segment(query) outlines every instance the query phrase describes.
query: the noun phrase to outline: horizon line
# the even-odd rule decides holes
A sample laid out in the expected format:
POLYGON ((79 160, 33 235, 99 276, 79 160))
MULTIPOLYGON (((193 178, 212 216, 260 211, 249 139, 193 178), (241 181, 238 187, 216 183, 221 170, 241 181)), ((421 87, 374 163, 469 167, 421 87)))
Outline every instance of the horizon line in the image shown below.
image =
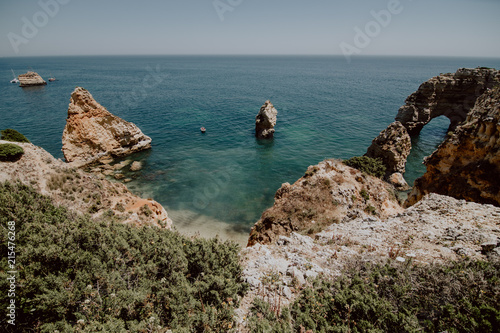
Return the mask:
MULTIPOLYGON (((341 54, 85 54, 81 55, 74 54, 70 55, 27 55, 5 56, 0 56, 0 59, 15 58, 25 58, 48 57, 128 57, 156 57, 181 56, 189 57, 193 56, 208 57, 214 56, 215 57, 345 57, 341 54)), ((419 58, 463 58, 486 59, 500 59, 500 56, 475 56, 445 55, 409 55, 387 54, 382 54, 378 55, 375 54, 371 55, 355 55, 351 58, 384 57, 396 57, 419 58)))

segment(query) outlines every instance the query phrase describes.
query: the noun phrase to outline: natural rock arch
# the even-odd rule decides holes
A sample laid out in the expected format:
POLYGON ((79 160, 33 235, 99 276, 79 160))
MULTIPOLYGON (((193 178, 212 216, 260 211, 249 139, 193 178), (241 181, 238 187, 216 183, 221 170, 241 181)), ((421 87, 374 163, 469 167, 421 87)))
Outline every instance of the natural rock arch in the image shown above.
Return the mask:
POLYGON ((405 104, 399 109, 395 122, 391 124, 373 140, 365 155, 374 158, 381 158, 387 168, 386 180, 390 180, 394 174, 404 174, 406 161, 411 149, 410 136, 417 136, 425 125, 435 118, 445 115, 450 121, 448 131, 454 131, 460 124, 466 120, 469 113, 473 108, 480 96, 492 88, 500 84, 500 71, 488 68, 481 68, 471 69, 461 68, 454 73, 444 74, 434 77, 420 85, 419 89, 408 97, 405 104))
POLYGON ((474 106, 478 98, 487 90, 500 83, 500 72, 494 69, 484 68, 469 69, 461 68, 456 73, 442 74, 432 78, 421 85, 418 90, 409 96, 406 100, 406 104, 400 108, 395 119, 403 124, 411 137, 419 134, 423 127, 433 119, 440 116, 446 116, 450 121, 449 131, 454 131, 456 127, 466 119, 468 113, 474 106))

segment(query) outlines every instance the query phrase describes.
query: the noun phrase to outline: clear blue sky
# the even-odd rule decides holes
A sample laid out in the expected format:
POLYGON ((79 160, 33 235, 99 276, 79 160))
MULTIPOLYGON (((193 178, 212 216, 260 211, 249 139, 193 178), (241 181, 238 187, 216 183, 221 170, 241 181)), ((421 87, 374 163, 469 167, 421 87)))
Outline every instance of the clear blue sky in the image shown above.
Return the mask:
MULTIPOLYGON (((374 20, 370 12, 386 9, 392 0, 215 0, 222 4, 233 3, 232 10, 223 12, 223 22, 214 6, 214 0, 140 0, 0 0, 0 56, 83 55, 154 54, 341 54, 341 42, 354 46, 355 26, 364 31, 367 23, 374 20), (53 17, 43 13, 40 3, 58 2, 65 2, 53 17), (34 23, 36 17, 38 21, 37 33, 22 31, 26 21, 34 23), (8 35, 18 43, 16 53, 8 35)), ((361 55, 408 55, 500 57, 500 0, 400 0, 399 13, 392 15, 390 23, 374 32, 369 44, 357 49, 361 55)))

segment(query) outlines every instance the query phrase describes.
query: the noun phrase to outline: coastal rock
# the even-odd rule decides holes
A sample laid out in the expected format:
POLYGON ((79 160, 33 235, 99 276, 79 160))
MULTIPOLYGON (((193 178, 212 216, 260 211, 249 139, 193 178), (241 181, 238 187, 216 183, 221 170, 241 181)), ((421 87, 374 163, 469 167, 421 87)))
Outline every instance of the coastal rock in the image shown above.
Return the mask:
POLYGON ((240 261, 243 267, 242 278, 247 281, 258 281, 241 300, 240 317, 248 316, 254 297, 269 297, 272 293, 266 294, 266 284, 259 281, 269 281, 269 276, 276 277, 275 285, 288 286, 293 294, 281 299, 281 306, 286 306, 300 294, 304 285, 312 285, 309 279, 318 276, 328 279, 333 278, 355 262, 386 263, 390 261, 404 265, 412 264, 425 265, 459 260, 464 254, 472 260, 486 260, 490 257, 497 256, 500 251, 497 234, 500 221, 500 207, 474 203, 436 194, 429 194, 414 206, 385 218, 375 216, 346 218, 340 223, 331 224, 320 232, 314 232, 307 236, 293 233, 288 237, 280 237, 278 242, 264 245, 258 244, 243 249, 240 253, 240 261), (275 274, 284 270, 285 274, 275 274), (280 262, 279 269, 274 265, 280 262))
POLYGON ((142 162, 138 161, 134 161, 131 165, 130 167, 130 171, 134 171, 132 172, 138 171, 142 169, 142 162))
POLYGON ((476 104, 469 114, 464 124, 458 127, 455 132, 444 141, 435 152, 424 161, 428 171, 423 176, 415 181, 414 188, 407 201, 407 205, 415 204, 419 200, 427 193, 437 193, 471 201, 500 206, 500 86, 489 90, 478 99, 476 104))
POLYGON ((406 161, 411 149, 411 139, 405 127, 399 122, 397 121, 392 123, 373 140, 365 155, 372 158, 380 158, 386 167, 386 177, 388 177, 394 173, 398 173, 405 174, 405 169, 406 161))
POLYGON ((267 139, 273 137, 275 130, 274 128, 276 124, 277 120, 277 111, 274 107, 272 103, 268 100, 261 108, 256 118, 256 126, 255 130, 257 138, 263 138, 267 139))
POLYGON ((35 72, 30 71, 25 74, 22 74, 18 76, 19 81, 20 83, 20 87, 25 87, 42 85, 46 85, 47 83, 39 74, 35 72))
MULTIPOLYGON (((30 143, 15 143, 23 148, 24 152, 23 158, 15 162, 9 162, 8 167, 0 162, 0 182, 8 181, 12 183, 19 181, 34 188, 38 192, 51 198, 54 204, 63 206, 78 214, 89 214, 97 218, 105 214, 112 213, 118 222, 143 226, 152 226, 169 229, 172 227, 172 222, 164 208, 157 202, 151 199, 143 199, 131 193, 123 184, 102 179, 96 175, 77 168, 54 157, 45 150, 30 143), (144 209, 144 205, 148 206, 148 210, 144 209)), ((0 140, 0 144, 6 142, 0 140)))
POLYGON ((388 177, 388 182, 396 188, 397 190, 402 191, 406 191, 410 189, 409 185, 408 184, 401 173, 394 173, 388 177))
POLYGON ((462 68, 453 73, 443 74, 432 78, 420 86, 418 90, 407 98, 406 104, 399 109, 396 120, 402 123, 407 129, 410 136, 418 135, 422 128, 434 118, 441 116, 445 116, 450 119, 450 124, 449 131, 453 131, 458 125, 466 119, 467 115, 474 105, 478 97, 482 95, 488 88, 491 88, 500 82, 500 71, 488 68, 478 68, 474 69, 462 68))
POLYGON ((151 146, 151 138, 143 134, 139 128, 135 125, 111 114, 108 110, 95 101, 91 94, 85 88, 77 87, 71 95, 66 126, 63 133, 63 149, 64 156, 68 162, 75 162, 81 165, 88 164, 106 155, 117 157, 123 156, 152 147, 151 146))
POLYGON ((358 170, 349 167, 337 160, 326 160, 315 166, 310 166, 305 175, 292 185, 286 183, 276 192, 274 206, 265 211, 260 219, 251 230, 248 247, 257 243, 264 244, 275 243, 281 235, 288 236, 294 232, 310 234, 318 232, 332 224, 341 222, 345 219, 357 216, 378 216, 383 218, 389 215, 402 211, 390 185, 379 179, 365 174, 358 170))

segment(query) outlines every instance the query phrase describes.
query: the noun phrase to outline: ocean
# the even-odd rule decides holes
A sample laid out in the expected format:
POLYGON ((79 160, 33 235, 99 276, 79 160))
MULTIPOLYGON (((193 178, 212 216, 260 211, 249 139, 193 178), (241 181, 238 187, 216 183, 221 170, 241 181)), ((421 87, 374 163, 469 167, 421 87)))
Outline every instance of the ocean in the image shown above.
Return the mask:
MULTIPOLYGON (((136 179, 126 185, 136 194, 157 200, 165 207, 179 232, 208 236, 219 235, 244 244, 250 229, 266 208, 272 206, 276 190, 285 182, 293 183, 304 174, 308 166, 329 158, 346 158, 364 154, 372 139, 392 121, 408 95, 415 91, 421 83, 441 73, 454 72, 459 68, 483 66, 500 68, 500 59, 409 57, 357 57, 349 65, 343 57, 329 56, 96 56, 92 57, 34 57, 0 58, 0 129, 13 128, 26 135, 34 144, 42 147, 58 158, 63 158, 61 140, 71 93, 77 85, 86 88, 100 104, 117 116, 134 123, 153 140, 152 149, 126 158, 144 161, 144 167, 136 179), (268 98, 279 111, 274 140, 257 140, 254 135, 255 116, 268 98), (11 69, 18 75, 29 70, 37 71, 45 80, 53 76, 58 80, 41 87, 21 88, 8 82, 12 79, 11 69), (204 135, 199 131, 202 125, 208 130, 204 135)), ((426 171, 421 160, 435 150, 446 134, 449 122, 446 118, 437 118, 425 127, 419 137, 413 139, 413 149, 408 161, 406 178, 410 184, 426 171)))

